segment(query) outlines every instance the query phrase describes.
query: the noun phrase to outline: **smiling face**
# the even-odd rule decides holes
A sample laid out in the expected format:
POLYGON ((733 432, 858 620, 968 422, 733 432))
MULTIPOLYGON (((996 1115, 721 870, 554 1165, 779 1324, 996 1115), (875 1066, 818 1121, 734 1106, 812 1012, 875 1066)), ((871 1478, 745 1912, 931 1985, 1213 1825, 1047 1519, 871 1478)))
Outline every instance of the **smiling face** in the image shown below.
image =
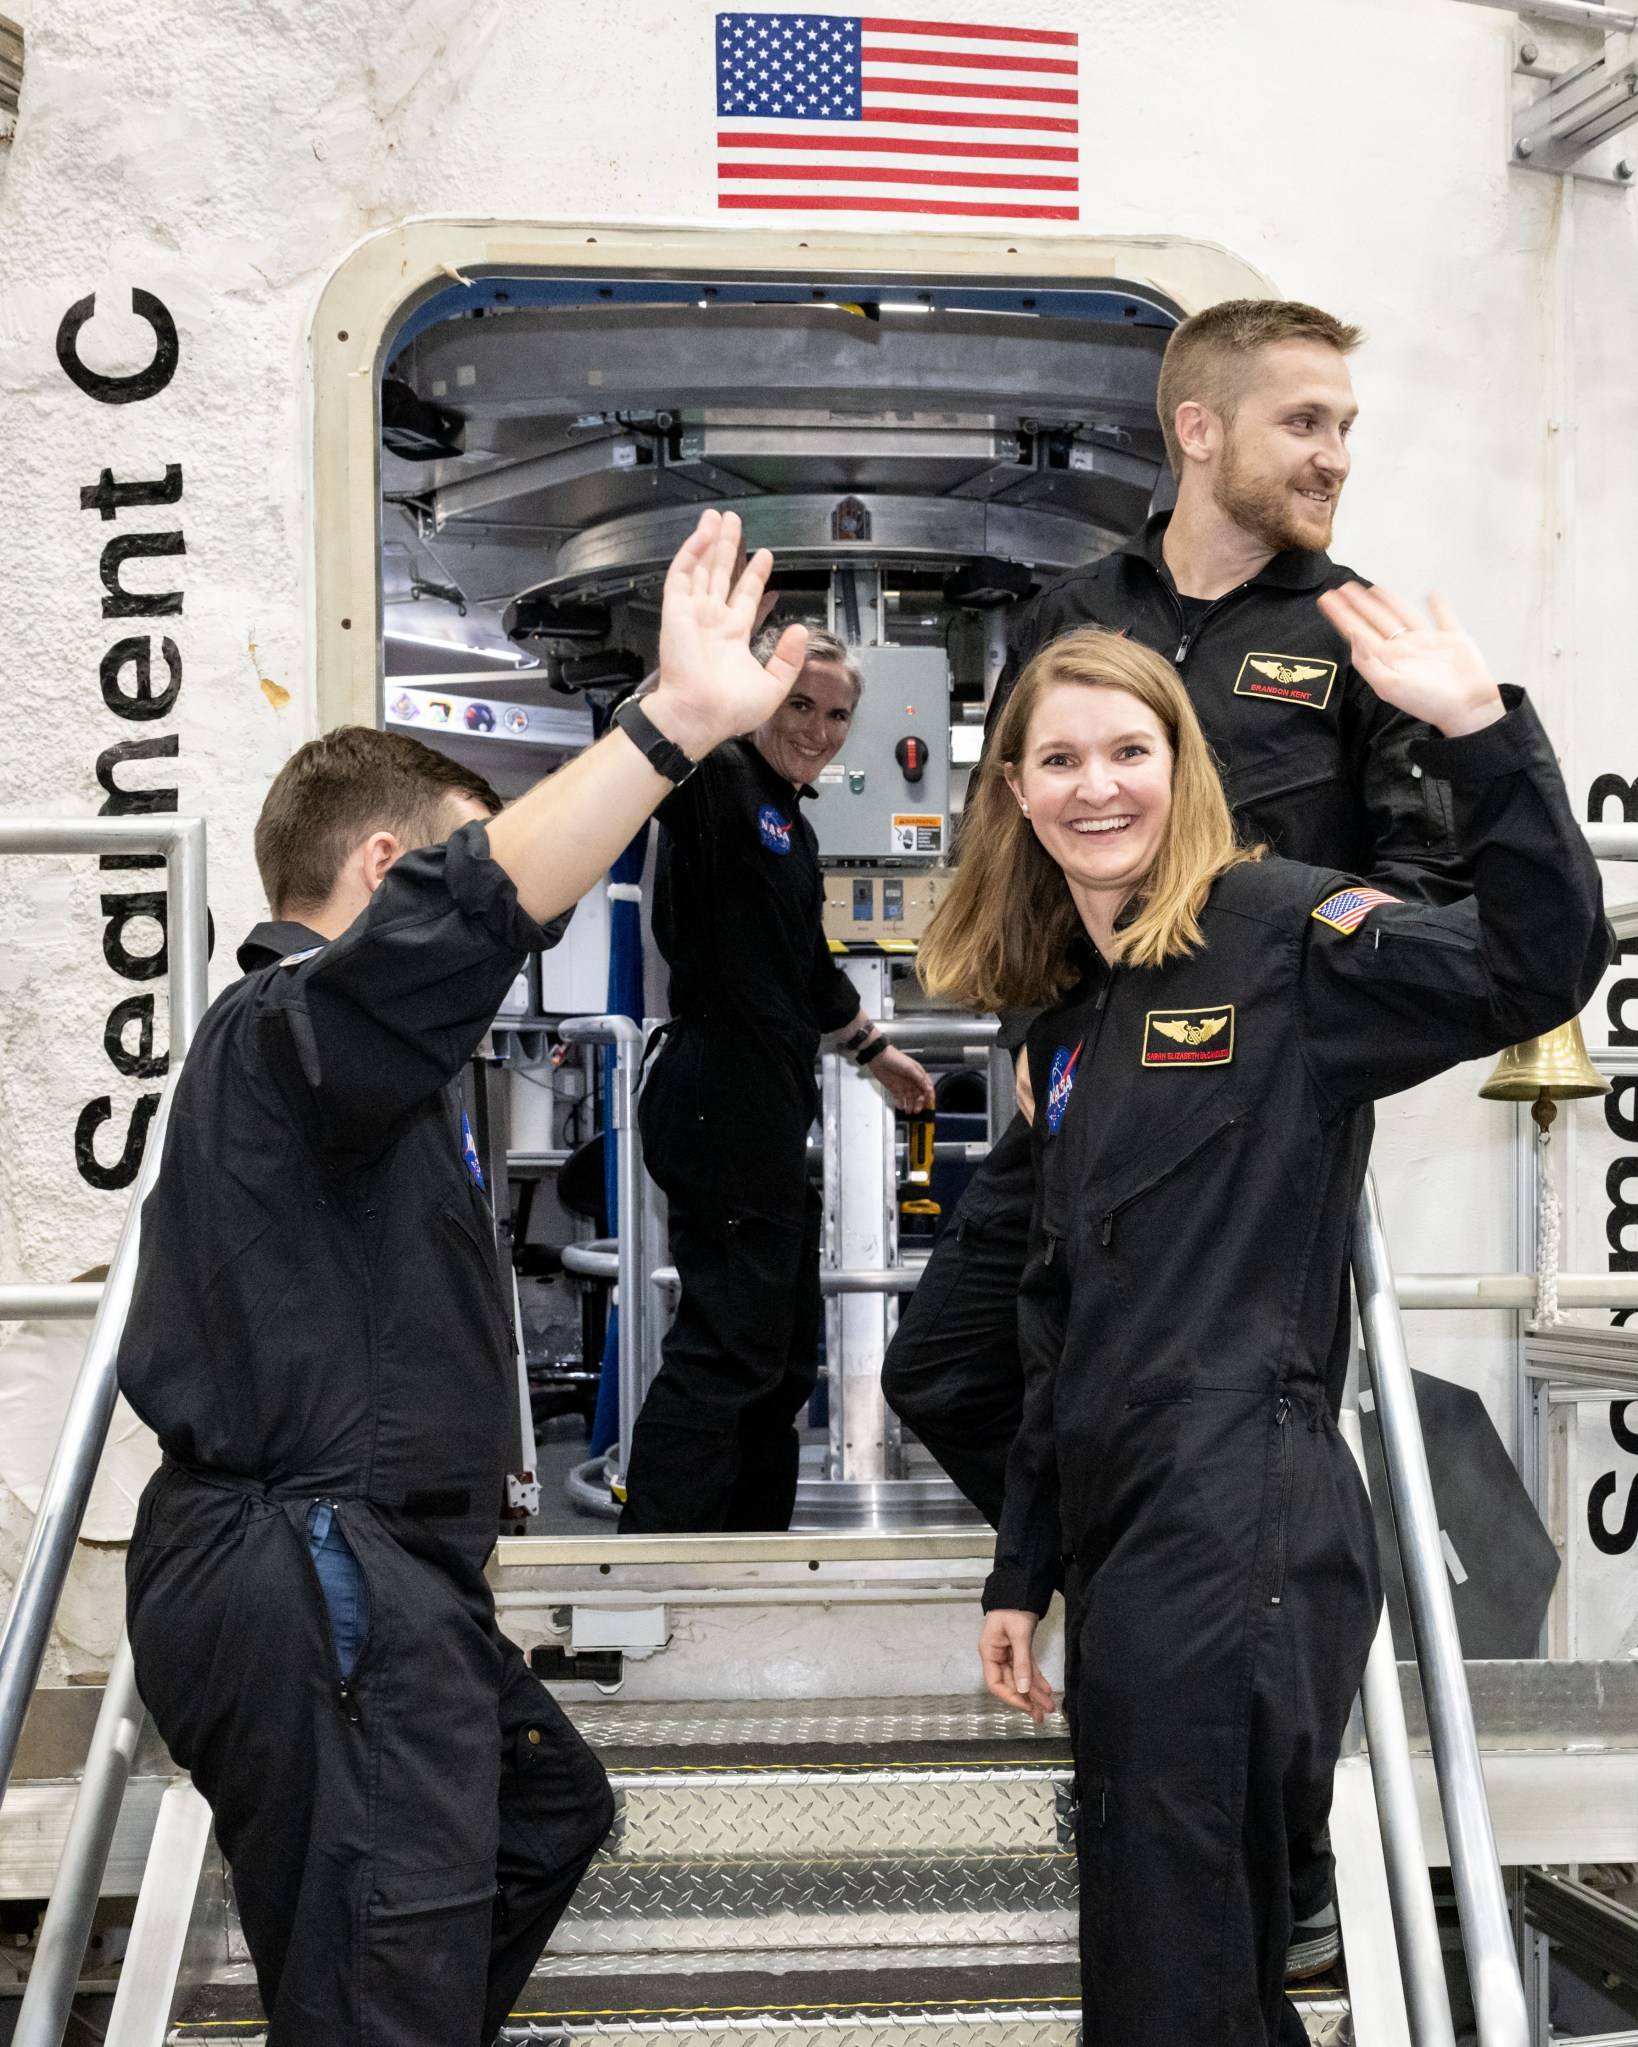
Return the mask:
POLYGON ((1211 486, 1222 512, 1276 553, 1288 549, 1324 550, 1330 542, 1337 503, 1351 465, 1346 439, 1358 412, 1345 357, 1319 341, 1287 340, 1261 350, 1229 421, 1224 423, 1222 447, 1211 486))
POLYGON ((774 771, 797 786, 813 782, 840 750, 851 724, 855 706, 855 689, 847 673, 839 664, 817 660, 806 663, 785 699, 765 723, 752 733, 752 742, 774 771))
POLYGON ((1159 717, 1136 697, 1114 686, 1061 683, 1044 688, 1033 710, 1019 762, 1006 765, 1006 778, 1042 847, 1063 872, 1078 908, 1095 938, 1106 935, 1126 900, 1151 869, 1164 841, 1172 804, 1173 752, 1159 717))

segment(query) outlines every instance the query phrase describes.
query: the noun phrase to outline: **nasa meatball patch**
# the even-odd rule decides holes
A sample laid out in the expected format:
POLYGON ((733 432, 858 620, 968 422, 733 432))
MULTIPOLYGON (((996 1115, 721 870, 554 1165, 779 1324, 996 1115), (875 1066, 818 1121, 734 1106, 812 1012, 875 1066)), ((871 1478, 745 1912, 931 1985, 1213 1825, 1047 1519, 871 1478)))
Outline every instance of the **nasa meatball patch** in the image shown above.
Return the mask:
POLYGON ((1064 1045, 1056 1050, 1051 1066, 1046 1104, 1046 1117, 1049 1134, 1056 1134, 1068 1105, 1074 1087, 1076 1066, 1084 1040, 1071 1049, 1064 1045))
POLYGON ((1268 653, 1249 653, 1244 660, 1233 691, 1237 694, 1286 702, 1323 710, 1327 705, 1336 679, 1337 663, 1325 659, 1268 653))
POLYGON ((1233 1056, 1235 1011, 1232 1003, 1188 1010, 1147 1012, 1141 1063, 1146 1066, 1183 1067, 1218 1066, 1229 1063, 1233 1056))
POLYGON ((791 823, 773 805, 764 805, 759 812, 757 821, 760 840, 764 847, 777 854, 788 855, 791 850, 791 823))

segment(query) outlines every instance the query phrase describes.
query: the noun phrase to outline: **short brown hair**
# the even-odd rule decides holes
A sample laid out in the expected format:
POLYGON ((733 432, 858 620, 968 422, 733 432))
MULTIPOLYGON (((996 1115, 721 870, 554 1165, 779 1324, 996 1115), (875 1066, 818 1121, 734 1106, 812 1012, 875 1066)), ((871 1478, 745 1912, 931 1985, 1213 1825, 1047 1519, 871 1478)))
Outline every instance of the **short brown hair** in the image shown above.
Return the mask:
POLYGON ((1182 322, 1172 333, 1162 361, 1157 392, 1157 409, 1173 474, 1180 477, 1183 461, 1174 423, 1179 405, 1190 400, 1203 404, 1226 421, 1232 418, 1249 376, 1252 358, 1266 348, 1287 341, 1308 341, 1331 347, 1344 356, 1354 351, 1364 339, 1363 330, 1308 304, 1277 299, 1237 299, 1220 302, 1182 322))
POLYGON ((279 771, 264 802, 254 833, 254 854, 269 906, 275 919, 325 902, 353 849, 375 831, 390 831, 409 849, 438 842, 449 834, 448 800, 466 795, 496 814, 503 808, 499 796, 481 775, 405 734, 345 725, 301 746, 279 771))
POLYGON ((1116 934, 1118 960, 1136 967, 1154 967, 1193 951, 1202 941, 1198 918, 1217 879, 1232 866, 1261 854, 1241 847, 1213 760, 1187 692, 1172 664, 1137 641, 1099 628, 1080 628, 1052 642, 1025 667, 1005 705, 995 737, 963 812, 958 865, 919 949, 918 970, 926 990, 980 1010, 1041 1008, 1057 1002, 1077 979, 1073 942, 1083 927, 1062 871, 1038 841, 1006 782, 1004 769, 1022 761, 1034 710, 1044 691, 1063 683, 1122 690, 1146 706, 1161 724, 1172 752, 1172 807, 1154 864, 1136 887, 1136 915, 1116 934))

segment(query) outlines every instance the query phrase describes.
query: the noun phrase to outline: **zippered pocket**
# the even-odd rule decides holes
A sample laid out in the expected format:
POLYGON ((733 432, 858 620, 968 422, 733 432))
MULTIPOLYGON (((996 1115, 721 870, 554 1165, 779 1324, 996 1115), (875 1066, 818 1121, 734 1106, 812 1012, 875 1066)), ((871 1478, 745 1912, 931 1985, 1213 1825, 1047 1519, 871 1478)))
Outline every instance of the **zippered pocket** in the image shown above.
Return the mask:
POLYGON ((345 1717, 355 1726, 362 1726, 362 1716, 352 1682, 368 1648, 373 1629, 374 1603, 358 1552, 348 1537, 338 1501, 319 1502, 330 1507, 334 1526, 339 1528, 363 1586, 365 1613, 365 1627, 354 1657, 352 1675, 343 1673, 328 1601, 312 1546, 305 1515, 297 1529, 298 1537, 317 1594, 325 1643, 331 1666, 334 1696, 345 1717))
POLYGON ((1279 1447, 1279 1495, 1274 1536, 1273 1576, 1269 1603, 1275 1607, 1282 1603, 1286 1569, 1289 1516, 1294 1473, 1294 1448, 1290 1400, 1282 1396, 1276 1405, 1274 1418, 1279 1447))
POLYGON ((1100 1215, 1098 1239, 1105 1249, 1111 1245, 1117 1219, 1136 1202, 1144 1198, 1192 1163, 1217 1139, 1244 1119, 1244 1110, 1237 1104, 1225 1104, 1218 1120, 1179 1155, 1158 1168, 1139 1184, 1111 1203, 1100 1215))

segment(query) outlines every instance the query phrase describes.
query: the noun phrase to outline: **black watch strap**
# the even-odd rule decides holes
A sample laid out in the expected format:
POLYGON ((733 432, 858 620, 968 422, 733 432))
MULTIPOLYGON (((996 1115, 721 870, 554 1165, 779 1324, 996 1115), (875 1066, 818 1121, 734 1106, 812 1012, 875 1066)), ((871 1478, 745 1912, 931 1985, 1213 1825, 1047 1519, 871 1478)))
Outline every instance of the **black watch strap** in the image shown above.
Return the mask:
POLYGON ((679 786, 696 770, 698 763, 660 731, 647 716, 636 697, 628 697, 614 710, 612 722, 619 725, 657 772, 679 786))

